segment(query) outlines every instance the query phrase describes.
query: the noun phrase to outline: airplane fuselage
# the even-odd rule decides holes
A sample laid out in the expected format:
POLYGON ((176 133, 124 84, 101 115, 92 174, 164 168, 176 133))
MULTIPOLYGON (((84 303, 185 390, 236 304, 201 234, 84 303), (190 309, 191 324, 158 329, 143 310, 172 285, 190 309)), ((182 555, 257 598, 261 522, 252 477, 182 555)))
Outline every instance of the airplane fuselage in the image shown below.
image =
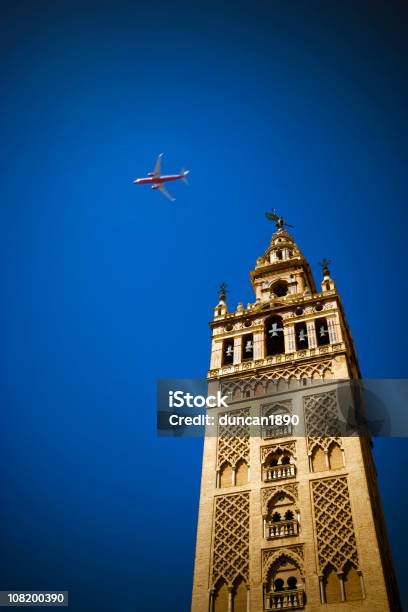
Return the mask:
POLYGON ((179 180, 184 178, 184 174, 179 174, 177 175, 163 175, 159 177, 150 176, 148 177, 136 179, 134 182, 137 184, 160 184, 173 181, 179 180))
POLYGON ((186 183, 188 183, 186 176, 190 173, 188 170, 182 169, 179 174, 169 175, 161 175, 161 159, 164 154, 160 154, 157 159, 154 171, 148 173, 146 177, 139 178, 134 181, 135 184, 150 185, 152 190, 158 190, 168 199, 173 202, 175 199, 168 192, 164 184, 170 182, 181 180, 186 183))

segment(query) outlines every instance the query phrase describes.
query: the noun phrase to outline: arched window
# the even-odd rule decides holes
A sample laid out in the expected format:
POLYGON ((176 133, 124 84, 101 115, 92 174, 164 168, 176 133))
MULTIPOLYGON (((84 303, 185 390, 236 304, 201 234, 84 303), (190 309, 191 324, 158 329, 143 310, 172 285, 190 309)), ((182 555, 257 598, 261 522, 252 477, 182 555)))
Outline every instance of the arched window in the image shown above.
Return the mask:
POLYGON ((237 463, 236 468, 236 483, 234 483, 238 486, 241 485, 249 483, 248 482, 248 467, 247 463, 243 460, 242 460, 237 463))
POLYGON ((329 565, 326 569, 324 576, 323 585, 324 583, 325 602, 329 604, 332 603, 342 602, 340 580, 333 567, 329 565))
POLYGON ((302 577, 298 563, 283 554, 281 557, 275 560, 267 574, 267 581, 265 587, 264 609, 273 610, 287 609, 289 610, 303 608, 305 604, 305 595, 302 577))
POLYGON ((275 315, 267 318, 265 322, 265 333, 266 355, 269 356, 285 353, 284 339, 283 322, 282 317, 275 315))
POLYGON ((329 448, 328 456, 330 468, 332 470, 336 469, 340 469, 344 467, 343 456, 342 451, 340 447, 336 442, 332 442, 329 448))
POLYGON ((356 569, 348 562, 344 569, 343 579, 344 585, 345 597, 346 601, 350 601, 359 600, 363 598, 360 577, 356 569))
POLYGON ((228 608, 228 589, 224 581, 220 581, 217 586, 214 597, 214 612, 225 612, 228 608))
POLYGON ((305 322, 300 322, 295 324, 295 333, 296 349, 298 350, 307 349, 309 346, 308 338, 307 327, 305 322))
POLYGON ((268 501, 267 512, 264 524, 264 535, 267 540, 297 536, 299 529, 298 517, 294 499, 288 494, 279 491, 268 501))
POLYGON ((220 481, 220 487, 227 487, 232 486, 232 468, 230 464, 226 462, 222 466, 220 472, 219 483, 220 481))
MULTIPOLYGON (((233 596, 233 612, 246 612, 247 608, 247 589, 245 585, 244 580, 240 577, 235 581, 232 594, 233 596)), ((228 608, 224 611, 226 612, 228 608)))
POLYGON ((318 446, 313 449, 311 461, 312 461, 312 468, 313 472, 325 471, 329 469, 326 462, 326 455, 322 448, 318 446))
POLYGON ((318 346, 322 346, 330 344, 330 339, 329 335, 327 319, 322 317, 315 320, 316 335, 317 341, 318 346))

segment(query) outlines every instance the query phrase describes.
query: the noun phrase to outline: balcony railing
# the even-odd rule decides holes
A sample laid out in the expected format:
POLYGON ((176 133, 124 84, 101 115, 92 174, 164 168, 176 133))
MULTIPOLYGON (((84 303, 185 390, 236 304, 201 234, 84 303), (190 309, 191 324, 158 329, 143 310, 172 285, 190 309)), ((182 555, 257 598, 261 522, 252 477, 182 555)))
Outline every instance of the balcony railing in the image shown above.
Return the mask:
POLYGON ((298 520, 288 520, 286 521, 280 521, 278 522, 268 521, 265 526, 265 539, 273 539, 285 537, 296 536, 298 535, 298 520))
POLYGON ((280 610, 290 610, 303 608, 305 604, 304 592, 301 588, 297 590, 284 591, 265 594, 265 611, 280 610))
POLYGON ((264 481, 268 482, 276 480, 291 478, 295 476, 296 472, 295 465, 291 464, 283 464, 275 466, 265 466, 263 474, 264 476, 264 481))
POLYGON ((268 427, 263 430, 263 438, 278 438, 292 436, 292 426, 290 423, 289 425, 285 425, 268 427))

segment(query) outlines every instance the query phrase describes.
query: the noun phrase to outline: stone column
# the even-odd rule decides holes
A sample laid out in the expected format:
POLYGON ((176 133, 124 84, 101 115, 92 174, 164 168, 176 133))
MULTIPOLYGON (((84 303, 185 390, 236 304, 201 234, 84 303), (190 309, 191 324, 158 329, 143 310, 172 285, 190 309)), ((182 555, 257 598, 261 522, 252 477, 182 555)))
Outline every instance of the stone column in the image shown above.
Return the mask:
POLYGON ((319 579, 320 595, 321 603, 326 603, 325 600, 325 596, 323 579, 324 579, 323 575, 319 575, 318 577, 319 579))
POLYGON ((234 353, 233 364, 236 365, 241 363, 242 339, 240 336, 238 336, 234 338, 234 353))
POLYGON ((331 317, 327 319, 328 329, 330 344, 336 343, 338 335, 336 331, 337 323, 335 317, 331 317))
POLYGON ((307 325, 308 345, 309 349, 313 349, 317 347, 316 331, 314 321, 310 321, 306 323, 308 324, 307 325))
POLYGON ((213 612, 214 608, 214 589, 212 589, 210 590, 209 603, 209 612, 213 612))
POLYGON ((216 369, 221 367, 222 345, 222 341, 220 342, 214 340, 212 344, 211 363, 211 369, 216 369))
POLYGON ((291 353, 295 351, 295 338, 294 325, 292 324, 287 324, 289 325, 284 325, 284 331, 285 349, 285 353, 291 353))
POLYGON ((228 612, 233 612, 232 604, 233 602, 233 598, 232 587, 228 587, 228 612))
POLYGON ((357 572, 360 578, 360 582, 361 588, 362 598, 365 599, 366 597, 365 587, 363 577, 362 571, 361 570, 357 570, 357 572))
POLYGON ((257 332, 253 334, 254 352, 253 351, 254 358, 253 356, 254 360, 256 360, 264 358, 264 336, 263 332, 257 332))
POLYGON ((337 575, 339 579, 340 584, 341 598, 344 603, 345 600, 345 593, 343 577, 344 573, 342 572, 337 572, 337 575))

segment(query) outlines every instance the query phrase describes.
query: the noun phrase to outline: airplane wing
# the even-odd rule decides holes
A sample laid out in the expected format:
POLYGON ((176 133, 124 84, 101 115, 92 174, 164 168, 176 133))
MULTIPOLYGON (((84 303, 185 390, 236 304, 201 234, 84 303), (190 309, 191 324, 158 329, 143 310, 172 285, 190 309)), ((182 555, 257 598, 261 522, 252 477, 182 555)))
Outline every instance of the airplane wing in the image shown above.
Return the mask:
POLYGON ((172 202, 175 201, 175 198, 172 197, 166 189, 162 183, 158 188, 162 194, 172 202))
POLYGON ((153 173, 153 176, 156 177, 160 177, 161 171, 161 159, 164 154, 162 153, 158 156, 153 173))

